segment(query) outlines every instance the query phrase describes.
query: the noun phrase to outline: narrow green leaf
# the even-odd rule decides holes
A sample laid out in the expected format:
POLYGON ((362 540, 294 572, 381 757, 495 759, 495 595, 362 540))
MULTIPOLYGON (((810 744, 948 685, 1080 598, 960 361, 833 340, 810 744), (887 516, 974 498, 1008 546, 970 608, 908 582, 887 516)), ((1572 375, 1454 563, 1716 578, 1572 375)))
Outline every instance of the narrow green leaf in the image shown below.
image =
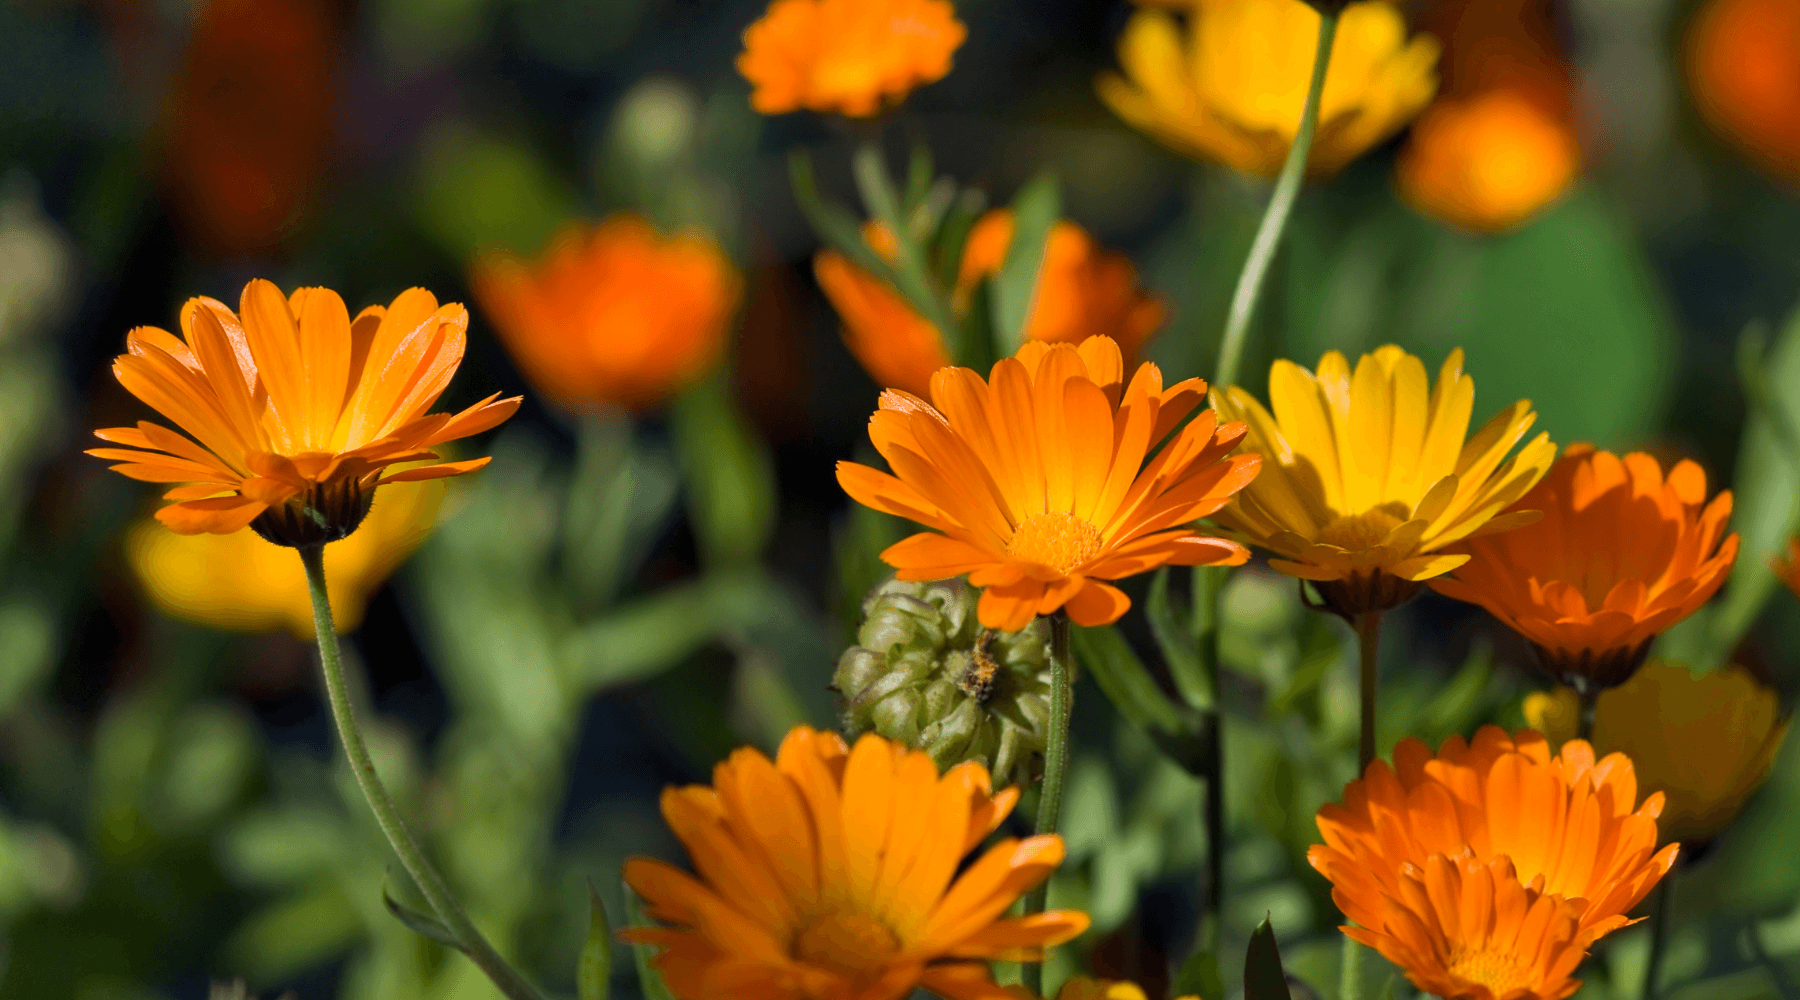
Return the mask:
POLYGON ((413 932, 459 951, 465 951, 464 946, 456 937, 437 917, 402 903, 391 894, 388 884, 384 881, 382 892, 383 903, 390 913, 413 932))
POLYGON ((844 255, 859 267, 891 285, 898 287, 899 282, 892 265, 873 250, 862 235, 860 222, 847 210, 822 198, 817 189, 811 161, 804 150, 796 149, 790 154, 789 161, 791 187, 798 206, 821 241, 844 255))
POLYGON ((1023 343, 1026 325, 1034 299, 1049 234, 1061 211, 1060 191, 1054 175, 1044 171, 1020 189, 1013 203, 1014 229, 1005 260, 997 277, 993 306, 996 354, 1009 357, 1023 343))
POLYGON ((960 351, 954 357, 955 364, 986 374, 998 358, 993 351, 994 339, 991 328, 991 311, 988 307, 993 294, 992 279, 984 278, 976 283, 967 309, 961 318, 958 334, 954 341, 960 351))
POLYGON ((1276 940, 1269 918, 1265 915, 1265 920, 1257 927, 1250 940, 1246 954, 1245 975, 1245 1000, 1292 1000, 1282 965, 1276 940))
POLYGON ((931 243, 931 259, 933 263, 933 273, 940 287, 954 287, 958 281, 961 262, 969 234, 986 207, 986 198, 977 188, 961 191, 948 207, 931 243))
POLYGON ((961 357, 962 351, 958 341, 960 334, 953 309, 928 272, 925 253, 920 240, 906 225, 899 198, 896 194, 879 149, 871 143, 859 148, 853 159, 853 172, 869 214, 883 223, 894 237, 898 250, 898 259, 891 270, 893 286, 921 316, 937 328, 945 339, 953 357, 961 357))
POLYGON ((1215 955, 1205 950, 1191 955, 1182 966, 1170 990, 1171 996, 1179 998, 1194 996, 1204 1000, 1223 1000, 1225 993, 1219 964, 1215 955))
POLYGON ((1153 576, 1146 605, 1146 613, 1152 632, 1179 694, 1189 706, 1203 710, 1214 707, 1214 669, 1203 655, 1188 618, 1173 605, 1169 596, 1170 567, 1164 566, 1153 576))
POLYGON ((1113 626, 1089 627, 1072 626, 1072 643, 1078 662, 1087 669, 1118 711, 1134 725, 1148 732, 1169 734, 1189 732, 1192 727, 1146 669, 1126 640, 1113 626))
MULTIPOLYGON (((644 1000, 675 1000, 660 974, 654 965, 655 949, 650 945, 634 944, 633 949, 639 984, 639 991, 644 1000)), ((635 928, 652 926, 644 912, 642 902, 631 887, 625 884, 624 895, 628 927, 635 928)))
POLYGON ((928 145, 922 142, 913 147, 909 161, 906 187, 901 206, 901 214, 909 219, 921 204, 930 190, 934 176, 933 159, 928 145))
POLYGON ((577 980, 579 1000, 609 1000, 613 939, 601 899, 590 878, 588 885, 590 896, 590 929, 578 959, 577 980))

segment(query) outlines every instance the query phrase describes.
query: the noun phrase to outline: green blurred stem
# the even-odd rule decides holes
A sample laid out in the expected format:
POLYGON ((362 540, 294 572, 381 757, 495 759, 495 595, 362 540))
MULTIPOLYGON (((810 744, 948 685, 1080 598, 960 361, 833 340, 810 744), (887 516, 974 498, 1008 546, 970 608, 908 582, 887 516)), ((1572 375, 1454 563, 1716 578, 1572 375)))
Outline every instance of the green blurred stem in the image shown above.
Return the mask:
MULTIPOLYGON (((1045 767, 1036 819, 1035 833, 1039 835, 1055 834, 1058 830, 1064 783, 1069 757, 1069 736, 1073 694, 1070 625, 1065 611, 1058 610, 1050 616, 1052 673, 1050 715, 1045 751, 1045 767)), ((1049 885, 1047 880, 1027 895, 1024 912, 1028 916, 1044 912, 1049 885)), ((1042 963, 1030 963, 1024 967, 1025 986, 1034 997, 1042 994, 1042 963)))
POLYGON ((415 884, 454 937, 461 943, 462 950, 510 1000, 542 1000, 540 994, 494 950, 456 901, 440 873, 432 865, 401 818, 390 795, 379 778, 356 721, 346 685, 340 647, 329 602, 323 566, 323 546, 298 549, 307 576, 322 667, 331 709, 355 778, 386 837, 415 884))
POLYGON ((1358 776, 1362 775, 1377 756, 1376 737, 1376 706, 1378 686, 1379 644, 1381 612, 1364 612, 1358 616, 1355 624, 1359 642, 1360 700, 1360 724, 1358 776))
POLYGON ((1217 373, 1213 386, 1220 391, 1236 383, 1244 345, 1260 291, 1277 251, 1289 217, 1305 175, 1310 149, 1317 129, 1321 99, 1338 21, 1336 14, 1322 14, 1313 70, 1299 128, 1257 231, 1231 301, 1226 327, 1221 341, 1217 373))
POLYGON ((1676 869, 1672 868, 1656 888, 1650 920, 1651 948, 1645 972, 1645 979, 1639 1000, 1653 1000, 1658 994, 1658 984, 1666 943, 1667 921, 1673 882, 1676 875, 1676 869))
POLYGON ((1200 950, 1218 956, 1223 926, 1225 835, 1224 803, 1223 716, 1219 706, 1218 676, 1219 662, 1219 607, 1226 573, 1221 567, 1195 567, 1192 576, 1193 602, 1193 626, 1207 703, 1204 712, 1201 753, 1204 766, 1202 811, 1208 846, 1207 883, 1203 907, 1200 950))

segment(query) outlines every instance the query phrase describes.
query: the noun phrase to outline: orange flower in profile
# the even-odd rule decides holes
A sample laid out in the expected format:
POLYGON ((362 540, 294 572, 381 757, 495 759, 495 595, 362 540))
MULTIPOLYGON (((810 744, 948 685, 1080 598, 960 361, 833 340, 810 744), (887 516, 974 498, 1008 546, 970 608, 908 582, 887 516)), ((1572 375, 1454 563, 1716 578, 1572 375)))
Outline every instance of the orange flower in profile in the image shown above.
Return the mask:
POLYGON ((176 532, 226 534, 248 526, 273 543, 308 548, 346 537, 361 523, 380 484, 455 476, 483 467, 489 458, 431 464, 382 475, 390 465, 438 458, 431 447, 493 428, 516 412, 521 398, 497 400, 498 393, 455 414, 427 412, 443 392, 464 356, 468 315, 460 304, 441 305, 425 289, 409 289, 386 307, 368 306, 352 322, 339 295, 326 288, 301 288, 285 298, 272 283, 257 278, 244 287, 238 314, 210 297, 189 299, 180 315, 185 341, 153 326, 133 329, 112 370, 123 386, 189 433, 191 439, 149 422, 95 431, 100 439, 126 447, 89 450, 131 478, 160 483, 185 483, 164 495, 175 502, 156 511, 156 518, 176 532))
POLYGON ((1396 177, 1402 196, 1418 210, 1474 231, 1495 232, 1513 229, 1564 195, 1581 170, 1581 150, 1571 127, 1524 94, 1508 89, 1497 89, 1462 99, 1441 99, 1414 123, 1411 140, 1396 165, 1396 177))
MULTIPOLYGON (((1417 900, 1405 883, 1439 856, 1485 865, 1506 857, 1520 885, 1572 903, 1582 946, 1630 922, 1626 915, 1672 867, 1679 845, 1655 851, 1663 796, 1655 792, 1637 807, 1637 783, 1630 759, 1616 752, 1596 762, 1589 743, 1571 739, 1555 757, 1541 734, 1523 729, 1510 737, 1497 726, 1484 726, 1468 744, 1456 735, 1446 740, 1435 757, 1420 740, 1408 738, 1395 747, 1393 768, 1379 758, 1346 786, 1342 805, 1326 804, 1316 818, 1325 843, 1311 846, 1307 860, 1333 884, 1333 899, 1346 917, 1374 935, 1393 934, 1394 903, 1411 910, 1417 900)), ((1496 1000, 1511 994, 1495 989, 1496 1000)))
POLYGON ((1376 950, 1405 972, 1416 988, 1439 997, 1460 1000, 1563 1000, 1582 985, 1570 977, 1586 954, 1587 942, 1579 932, 1578 904, 1520 883, 1510 859, 1503 857, 1480 863, 1466 852, 1455 856, 1433 855, 1420 867, 1408 866, 1399 881, 1400 898, 1384 901, 1380 923, 1372 926, 1344 926, 1344 934, 1376 950))
POLYGON ((1017 919, 1003 916, 1014 901, 1050 876, 1065 855, 1058 835, 1001 840, 959 874, 961 861, 1000 825, 1018 801, 1018 788, 992 793, 988 772, 978 763, 962 763, 940 776, 930 756, 871 734, 848 748, 840 736, 799 726, 786 735, 774 763, 753 748, 741 748, 714 769, 713 785, 666 789, 662 813, 691 856, 698 878, 658 861, 634 857, 625 865, 625 879, 664 927, 629 929, 623 938, 663 948, 655 963, 678 1000, 761 1000, 777 996, 813 1000, 897 1000, 921 986, 951 1000, 994 1000, 1010 996, 993 982, 987 961, 1042 961, 1045 948, 1071 940, 1088 928, 1088 917, 1079 911, 1052 911, 1017 919))
POLYGON ((1790 0, 1711 0, 1692 21, 1687 40, 1687 67, 1696 106, 1714 130, 1736 143, 1756 162, 1792 182, 1800 182, 1800 72, 1800 5, 1790 0))
POLYGON ((1510 532, 1469 540, 1463 548, 1472 558, 1430 586, 1447 596, 1479 605, 1533 643, 1546 670, 1573 686, 1607 688, 1624 682, 1643 661, 1653 638, 1694 612, 1720 588, 1738 553, 1739 536, 1723 534, 1732 509, 1732 494, 1726 490, 1707 503, 1705 474, 1693 461, 1678 462, 1665 477, 1657 459, 1639 452, 1620 457, 1580 444, 1570 446, 1544 479, 1514 505, 1517 510, 1543 510, 1543 519, 1510 532))
POLYGON ((967 368, 943 368, 931 380, 931 402, 900 390, 886 390, 870 423, 870 438, 895 475, 846 461, 838 464, 838 480, 851 497, 867 506, 935 528, 906 538, 881 553, 902 580, 934 580, 968 573, 970 585, 984 588, 976 612, 985 627, 1017 632, 1035 617, 1064 609, 1077 624, 1093 626, 1114 622, 1129 608, 1129 598, 1107 582, 1166 565, 1241 565, 1249 551, 1235 542, 1196 534, 1191 523, 1216 511, 1255 477, 1262 459, 1254 455, 1228 456, 1245 432, 1241 424, 1218 425, 1212 410, 1203 411, 1152 456, 1150 452, 1204 401, 1205 383, 1191 378, 1165 390, 1156 365, 1140 365, 1127 387, 1121 353, 1111 338, 1096 336, 1075 347, 1033 341, 993 366, 988 382, 967 368))
MULTIPOLYGON (((1058 220, 1048 234, 1036 292, 1024 327, 1027 339, 1075 344, 1092 335, 1111 336, 1131 362, 1167 315, 1166 303, 1139 288, 1135 267, 1125 254, 1101 247, 1084 229, 1069 220, 1058 220)), ((912 309, 896 290, 834 251, 825 250, 815 257, 815 272, 822 288, 843 321, 845 343, 881 386, 928 395, 931 377, 938 369, 954 363, 941 332, 912 309)), ((1011 209, 989 211, 972 228, 964 248, 953 298, 957 310, 967 312, 979 281, 1000 273, 1016 227, 1011 209)), ((873 222, 864 229, 869 245, 891 261, 899 252, 889 232, 873 222)))
POLYGON ((570 226, 557 235, 535 263, 503 250, 482 254, 472 270, 474 295, 523 372, 539 390, 565 407, 579 411, 609 405, 637 408, 652 406, 711 369, 722 353, 729 325, 741 295, 741 277, 720 249, 703 234, 685 233, 665 239, 638 215, 618 214, 593 227, 570 226))
POLYGON ((744 50, 737 59, 737 69, 752 84, 751 106, 762 114, 779 114, 803 108, 865 118, 900 102, 915 87, 941 79, 951 69, 951 56, 967 35, 949 0, 773 0, 763 17, 744 31, 744 50))

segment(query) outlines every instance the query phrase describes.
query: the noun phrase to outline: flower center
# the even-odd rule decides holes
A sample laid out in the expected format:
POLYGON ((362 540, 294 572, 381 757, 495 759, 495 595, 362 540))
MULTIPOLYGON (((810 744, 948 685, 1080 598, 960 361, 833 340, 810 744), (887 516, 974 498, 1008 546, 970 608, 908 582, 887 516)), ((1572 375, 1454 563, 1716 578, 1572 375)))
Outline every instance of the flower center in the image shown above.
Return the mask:
POLYGON ((1339 517, 1323 528, 1318 538, 1321 543, 1337 546, 1349 552, 1365 551, 1381 545, 1388 537, 1394 528, 1402 524, 1404 519, 1378 506, 1362 513, 1339 517))
POLYGON ((795 936, 792 947, 795 957, 801 962, 828 970, 858 981, 874 978, 900 948, 899 938, 888 926, 870 916, 855 912, 831 911, 812 918, 795 936))
POLYGON ((1448 970, 1451 976, 1470 983, 1486 986, 1495 997, 1502 997, 1516 990, 1528 988, 1533 984, 1530 966, 1511 953, 1504 951, 1476 950, 1454 951, 1448 970))
POLYGON ((1014 558, 1040 564, 1063 574, 1068 574, 1101 553, 1103 541, 1100 529, 1085 519, 1063 512, 1047 512, 1030 516, 1018 525, 1008 546, 1008 554, 1014 558))

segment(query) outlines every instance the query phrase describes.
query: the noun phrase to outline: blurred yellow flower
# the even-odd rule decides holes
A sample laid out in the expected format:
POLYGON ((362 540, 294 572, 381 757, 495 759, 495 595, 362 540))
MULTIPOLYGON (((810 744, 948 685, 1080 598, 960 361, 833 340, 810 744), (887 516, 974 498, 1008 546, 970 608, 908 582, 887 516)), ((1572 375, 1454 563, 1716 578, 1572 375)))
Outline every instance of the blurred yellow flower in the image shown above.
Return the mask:
POLYGON ((744 47, 736 66, 753 87, 751 105, 762 114, 778 114, 803 108, 855 117, 869 117, 901 101, 915 87, 941 79, 951 69, 951 56, 967 35, 949 0, 774 0, 763 17, 744 31, 744 47))
POLYGON ((1411 138, 1395 167, 1400 194, 1418 210, 1471 230, 1489 233, 1513 229, 1566 193, 1581 170, 1581 150, 1571 127, 1524 94, 1501 88, 1466 98, 1436 102, 1414 125, 1411 138))
MULTIPOLYGON (((284 627, 301 639, 314 639, 314 619, 303 566, 288 549, 268 542, 253 533, 181 535, 166 530, 148 518, 131 529, 126 540, 127 561, 150 598, 171 615, 211 627, 237 631, 265 631, 284 627)), ((445 486, 435 481, 392 483, 382 489, 360 529, 343 540, 325 545, 324 556, 330 601, 338 630, 351 632, 362 618, 368 599, 432 530, 445 486)))
MULTIPOLYGON (((1742 666, 1698 676, 1678 662, 1651 661, 1622 686, 1601 692, 1595 710, 1593 743, 1597 753, 1621 752, 1632 759, 1642 787, 1648 792, 1663 792, 1666 803, 1658 826, 1665 842, 1706 842, 1722 832, 1766 777, 1787 733, 1790 721, 1780 716, 1778 694, 1758 684, 1742 666)), ((1554 742, 1573 738, 1580 709, 1575 691, 1561 686, 1554 692, 1529 695, 1524 705, 1527 721, 1554 742)))
MULTIPOLYGON (((1320 14, 1300 0, 1190 0, 1185 38, 1176 17, 1165 10, 1141 9, 1133 14, 1117 46, 1122 74, 1104 74, 1097 83, 1100 96, 1121 118, 1185 155, 1219 161, 1244 172, 1271 176, 1278 172, 1298 130, 1315 56, 1320 14)), ((1440 45, 1427 34, 1409 38, 1404 17, 1393 4, 1377 0, 1351 5, 1342 12, 1321 101, 1319 125, 1307 166, 1312 174, 1330 174, 1399 129, 1429 103, 1437 87, 1435 68, 1440 45)))
POLYGON ((1249 426, 1242 450, 1264 455, 1263 472, 1213 518, 1238 538, 1276 553, 1269 564, 1278 571, 1314 582, 1330 608, 1346 617, 1393 607, 1412 596, 1421 581, 1449 572, 1470 558, 1441 551, 1461 539, 1508 530, 1536 519, 1535 511, 1500 513, 1534 486, 1555 460, 1555 447, 1542 432, 1508 461, 1507 455, 1536 419, 1527 400, 1508 406, 1465 442, 1474 400, 1474 381, 1463 372, 1461 350, 1451 351, 1432 390, 1421 360, 1390 344, 1360 359, 1353 373, 1343 354, 1331 350, 1321 360, 1317 374, 1284 359, 1273 363, 1269 384, 1273 413, 1240 386, 1213 396, 1221 421, 1242 421, 1249 426))

